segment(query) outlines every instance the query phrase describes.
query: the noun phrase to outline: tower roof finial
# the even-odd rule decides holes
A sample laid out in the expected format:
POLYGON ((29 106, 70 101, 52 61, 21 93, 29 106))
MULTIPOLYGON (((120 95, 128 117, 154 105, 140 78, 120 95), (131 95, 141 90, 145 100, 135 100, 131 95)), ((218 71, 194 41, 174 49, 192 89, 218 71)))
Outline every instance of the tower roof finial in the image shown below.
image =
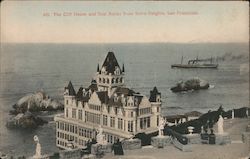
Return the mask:
POLYGON ((125 72, 125 69, 124 64, 123 62, 122 71, 123 72, 125 72))
POLYGON ((99 63, 98 62, 97 68, 97 72, 101 71, 100 70, 99 67, 99 63))

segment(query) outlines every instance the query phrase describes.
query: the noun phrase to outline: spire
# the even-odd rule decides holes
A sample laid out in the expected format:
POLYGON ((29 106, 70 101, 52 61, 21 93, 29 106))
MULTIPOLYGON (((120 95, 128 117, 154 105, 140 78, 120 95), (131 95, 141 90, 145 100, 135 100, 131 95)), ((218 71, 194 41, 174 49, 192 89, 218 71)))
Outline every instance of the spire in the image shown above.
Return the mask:
POLYGON ((150 91, 150 96, 149 101, 152 102, 156 102, 156 99, 157 95, 161 95, 162 94, 158 91, 157 87, 154 87, 152 91, 150 91))
POLYGON ((99 67, 99 63, 98 62, 97 68, 97 72, 101 71, 100 70, 99 67))
POLYGON ((67 87, 64 88, 67 89, 68 89, 70 97, 71 96, 75 96, 76 94, 72 83, 71 82, 70 80, 69 83, 67 87))
POLYGON ((113 52, 108 52, 108 53, 102 66, 103 67, 105 67, 108 74, 110 74, 108 73, 114 74, 114 72, 117 66, 120 70, 121 70, 116 58, 113 52))
POLYGON ((78 91, 76 95, 78 99, 82 99, 83 95, 83 87, 81 86, 78 91))
POLYGON ((124 64, 123 62, 122 72, 125 72, 125 69, 124 64))

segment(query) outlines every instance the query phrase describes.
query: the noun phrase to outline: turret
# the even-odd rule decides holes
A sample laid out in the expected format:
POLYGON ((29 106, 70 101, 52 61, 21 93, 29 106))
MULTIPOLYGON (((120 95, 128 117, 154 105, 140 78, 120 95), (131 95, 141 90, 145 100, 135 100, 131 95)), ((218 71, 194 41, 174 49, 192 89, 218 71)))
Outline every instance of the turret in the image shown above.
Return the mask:
POLYGON ((64 94, 66 96, 75 96, 76 94, 72 83, 71 82, 70 80, 67 87, 65 87, 64 94))
POLYGON ((151 92, 150 90, 150 96, 149 100, 151 103, 152 116, 151 125, 154 127, 158 127, 161 113, 161 94, 155 86, 151 92))
MULTIPOLYGON (((97 71, 96 79, 98 90, 99 91, 108 91, 108 96, 111 97, 116 87, 123 86, 124 84, 124 74, 121 69, 113 52, 108 52, 108 53, 105 59, 101 68, 100 69, 98 64, 97 71)), ((125 70, 124 67, 123 70, 125 70)))
POLYGON ((152 102, 161 102, 161 94, 162 93, 158 92, 158 90, 155 86, 151 92, 150 90, 150 97, 149 101, 152 102))
POLYGON ((67 87, 65 87, 64 96, 64 109, 65 117, 68 118, 71 111, 72 110, 68 107, 71 107, 73 103, 73 102, 75 99, 76 93, 74 89, 73 85, 70 80, 67 87))

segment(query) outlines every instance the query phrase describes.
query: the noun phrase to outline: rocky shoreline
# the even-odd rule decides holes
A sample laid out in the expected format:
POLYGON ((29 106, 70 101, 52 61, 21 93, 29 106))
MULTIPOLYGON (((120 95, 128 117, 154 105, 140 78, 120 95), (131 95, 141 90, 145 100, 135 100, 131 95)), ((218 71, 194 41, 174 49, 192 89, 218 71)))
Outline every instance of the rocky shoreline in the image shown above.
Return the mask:
POLYGON ((60 102, 49 97, 46 93, 42 91, 38 91, 38 92, 31 94, 29 94, 25 96, 18 100, 16 104, 13 105, 13 109, 9 112, 11 116, 9 120, 7 121, 6 126, 8 128, 24 128, 22 129, 31 128, 36 128, 49 122, 51 120, 48 118, 43 117, 45 116, 52 113, 53 114, 64 109, 64 106, 60 102))

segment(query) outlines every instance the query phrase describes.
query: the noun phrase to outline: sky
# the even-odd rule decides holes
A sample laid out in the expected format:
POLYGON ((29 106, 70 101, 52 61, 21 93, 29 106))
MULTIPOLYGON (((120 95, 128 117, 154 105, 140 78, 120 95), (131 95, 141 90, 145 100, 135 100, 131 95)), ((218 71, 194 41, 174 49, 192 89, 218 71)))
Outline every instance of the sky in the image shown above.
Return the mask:
POLYGON ((87 1, 3 1, 1 4, 1 41, 11 43, 24 43, 28 42, 37 43, 101 43, 144 42, 167 42, 182 43, 217 42, 248 42, 249 38, 249 21, 248 2, 236 1, 219 1, 221 2, 197 1, 190 2, 182 1, 146 1, 142 2, 136 1, 97 1, 93 2, 87 1))

